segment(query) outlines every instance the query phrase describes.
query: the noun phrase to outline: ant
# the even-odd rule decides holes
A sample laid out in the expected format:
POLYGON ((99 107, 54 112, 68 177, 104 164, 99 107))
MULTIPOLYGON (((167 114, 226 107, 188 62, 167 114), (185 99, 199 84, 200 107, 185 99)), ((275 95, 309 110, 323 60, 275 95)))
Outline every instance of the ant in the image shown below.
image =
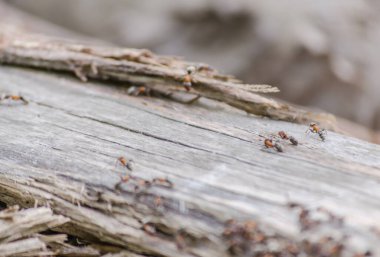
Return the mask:
POLYGON ((137 181, 137 182, 134 187, 134 193, 138 195, 142 193, 146 190, 152 186, 152 182, 151 182, 148 180, 143 179, 139 179, 135 178, 137 181))
POLYGON ((120 176, 121 182, 122 183, 127 183, 131 178, 131 176, 130 175, 126 175, 124 176, 120 176))
POLYGON ((185 231, 183 229, 179 229, 175 234, 174 239, 175 239, 175 243, 177 247, 178 250, 184 250, 186 248, 187 244, 185 238, 185 231))
POLYGON ((134 179, 129 175, 125 175, 125 176, 120 175, 120 180, 119 182, 115 184, 115 188, 116 190, 120 190, 121 189, 121 185, 124 183, 127 183, 130 179, 134 179))
MULTIPOLYGON (((125 167, 131 172, 133 171, 134 163, 134 161, 130 159, 131 160, 128 160, 124 157, 120 157, 116 160, 121 163, 121 165, 125 167)), ((123 176, 121 174, 120 177, 120 181, 115 185, 115 189, 120 189, 120 188, 123 183, 127 183, 130 179, 132 179, 134 178, 130 175, 127 174, 123 176)))
POLYGON ((11 95, 5 94, 7 95, 1 95, 0 100, 0 101, 4 100, 9 99, 13 101, 21 101, 25 104, 26 104, 30 103, 23 97, 19 95, 11 95))
MULTIPOLYGON (((182 83, 187 92, 189 92, 191 89, 192 85, 194 81, 192 75, 195 71, 197 69, 193 66, 188 66, 186 70, 187 72, 182 79, 182 83)), ((200 97, 201 99, 201 95, 196 95, 195 97, 191 99, 184 102, 186 104, 192 104, 198 100, 200 97)))
POLYGON ((186 91, 190 91, 190 88, 191 90, 193 80, 192 76, 193 72, 194 74, 195 68, 194 66, 189 66, 189 68, 188 66, 186 70, 188 74, 184 75, 183 80, 183 86, 185 87, 186 91))
POLYGON ((127 92, 128 95, 138 96, 141 95, 145 95, 150 96, 151 94, 151 89, 144 86, 137 87, 133 86, 129 88, 127 92))
POLYGON ((313 122, 311 123, 310 123, 309 127, 306 132, 307 134, 307 132, 316 133, 318 134, 322 141, 325 141, 327 132, 325 129, 320 129, 317 125, 317 124, 313 122))
POLYGON ((152 182, 152 183, 156 185, 165 187, 170 188, 172 188, 174 183, 169 180, 165 178, 154 178, 152 182))
POLYGON ((133 171, 134 163, 134 161, 132 159, 128 160, 127 160, 123 157, 119 157, 118 160, 120 163, 130 171, 133 171))
POLYGON ((152 184, 150 181, 142 179, 139 179, 138 182, 138 186, 141 187, 149 188, 152 184))
POLYGON ((162 197, 158 196, 156 196, 154 200, 154 204, 156 208, 162 207, 163 205, 163 201, 162 197))
POLYGON ((283 148, 279 143, 275 142, 272 141, 274 140, 266 138, 264 141, 264 144, 266 148, 274 148, 279 152, 283 152, 283 148))
POLYGON ((278 134, 281 138, 285 140, 289 140, 292 144, 296 146, 298 145, 298 141, 292 136, 288 136, 284 131, 279 131, 278 134))

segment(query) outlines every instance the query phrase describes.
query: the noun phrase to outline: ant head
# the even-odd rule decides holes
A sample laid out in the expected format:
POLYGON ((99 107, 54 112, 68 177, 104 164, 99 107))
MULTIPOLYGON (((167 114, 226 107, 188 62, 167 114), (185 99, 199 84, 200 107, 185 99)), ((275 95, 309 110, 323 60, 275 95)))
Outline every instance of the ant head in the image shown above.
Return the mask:
POLYGON ((315 122, 311 122, 309 126, 312 127, 316 126, 317 124, 315 122))
POLYGON ((187 72, 189 75, 193 73, 195 71, 195 67, 193 66, 188 66, 186 70, 187 70, 187 72))

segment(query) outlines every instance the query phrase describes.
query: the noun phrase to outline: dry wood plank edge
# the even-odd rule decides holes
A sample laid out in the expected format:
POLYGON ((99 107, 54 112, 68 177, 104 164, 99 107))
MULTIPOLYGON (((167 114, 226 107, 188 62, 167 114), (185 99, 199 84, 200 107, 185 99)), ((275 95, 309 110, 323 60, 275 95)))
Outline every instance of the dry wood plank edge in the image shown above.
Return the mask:
POLYGON ((146 50, 103 47, 80 44, 62 40, 39 36, 14 34, 3 32, 0 36, 0 62, 5 64, 25 66, 53 70, 72 72, 83 81, 87 81, 87 77, 102 80, 114 80, 147 86, 156 91, 167 94, 171 92, 184 91, 181 85, 186 67, 194 64, 198 72, 192 76, 193 86, 190 93, 223 102, 252 114, 258 115, 280 120, 290 121, 303 124, 315 121, 332 130, 336 130, 335 117, 331 114, 306 111, 256 94, 263 93, 277 92, 277 88, 266 85, 252 85, 242 84, 232 77, 219 74, 207 65, 190 63, 173 58, 157 56, 146 50))

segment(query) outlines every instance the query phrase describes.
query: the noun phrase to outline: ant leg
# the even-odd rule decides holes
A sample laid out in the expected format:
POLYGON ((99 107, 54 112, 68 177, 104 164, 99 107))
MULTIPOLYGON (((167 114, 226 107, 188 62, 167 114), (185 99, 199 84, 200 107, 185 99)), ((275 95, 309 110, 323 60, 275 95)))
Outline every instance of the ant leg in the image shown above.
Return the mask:
POLYGON ((20 100, 25 104, 28 104, 29 103, 24 97, 20 96, 20 100))

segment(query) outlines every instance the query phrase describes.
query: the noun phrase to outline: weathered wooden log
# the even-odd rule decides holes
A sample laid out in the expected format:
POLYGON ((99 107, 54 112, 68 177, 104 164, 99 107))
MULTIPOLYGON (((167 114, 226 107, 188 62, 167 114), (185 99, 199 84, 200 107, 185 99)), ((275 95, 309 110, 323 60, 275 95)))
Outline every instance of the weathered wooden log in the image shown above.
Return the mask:
MULTIPOLYGON (((84 84, 65 76, 14 68, 0 67, 1 90, 8 96, 21 94, 27 102, 17 101, 17 97, 2 98, 0 105, 0 133, 2 140, 0 151, 0 201, 9 204, 17 203, 25 207, 48 204, 55 212, 70 218, 71 223, 53 229, 84 239, 88 244, 87 248, 76 248, 65 243, 56 236, 39 235, 35 239, 55 250, 55 254, 72 254, 118 256, 300 256, 344 256, 379 255, 379 171, 380 159, 378 146, 329 132, 324 143, 315 135, 305 135, 306 126, 249 116, 226 105, 203 99, 198 104, 188 106, 152 98, 137 98, 126 95, 124 87, 91 83, 84 84), (281 129, 298 139, 300 145, 292 146, 286 141, 281 142, 284 153, 264 148, 263 139, 277 133, 281 129), (134 160, 135 167, 131 175, 122 165, 115 165, 120 156, 134 160), (173 187, 162 186, 159 182, 165 179, 171 180, 173 187)), ((169 88, 176 92, 185 67, 193 64, 170 58, 159 57, 145 51, 99 47, 93 45, 51 41, 40 43, 41 38, 15 41, 2 37, 2 61, 13 64, 73 72, 83 80, 92 77, 103 80, 96 72, 118 80, 146 85, 164 93, 169 88), (130 72, 136 66, 146 68, 143 75, 130 72)), ((201 83, 194 86, 198 94, 224 102, 249 112, 274 118, 302 122, 327 118, 283 105, 251 93, 234 95, 223 89, 224 82, 239 85, 231 78, 211 72, 200 78, 201 83), (268 103, 276 103, 269 108, 261 108, 268 103)))
POLYGON ((0 202, 25 206, 48 205, 58 214, 70 218, 70 222, 56 230, 85 239, 95 244, 99 242, 138 255, 161 256, 262 256, 266 253, 270 256, 351 256, 369 251, 376 257, 380 254, 379 238, 380 218, 380 146, 330 132, 323 143, 316 134, 306 135, 307 126, 252 116, 223 104, 204 99, 191 106, 154 98, 128 96, 123 88, 91 82, 84 84, 63 74, 55 74, 2 66, 0 70, 1 90, 7 94, 21 94, 29 103, 4 98, 0 106, 0 202), (263 137, 270 137, 282 129, 299 140, 298 146, 291 145, 288 141, 281 141, 284 152, 264 148, 263 137), (118 163, 119 156, 134 160, 135 166, 132 173, 118 163), (160 179, 168 179, 174 186, 162 185, 160 179))

